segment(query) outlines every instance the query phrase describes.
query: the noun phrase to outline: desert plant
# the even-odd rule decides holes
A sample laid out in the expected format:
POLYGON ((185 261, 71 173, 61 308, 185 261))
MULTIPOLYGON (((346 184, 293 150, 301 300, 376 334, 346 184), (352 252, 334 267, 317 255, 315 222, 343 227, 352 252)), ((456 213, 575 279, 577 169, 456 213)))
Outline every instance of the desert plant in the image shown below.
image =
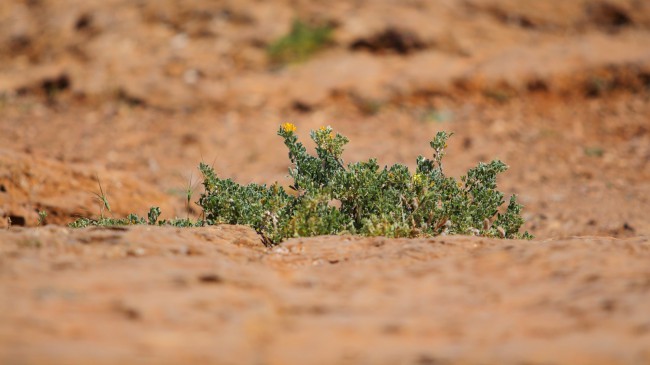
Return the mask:
POLYGON ((327 43, 331 41, 332 33, 332 28, 329 26, 312 26, 300 20, 294 20, 291 29, 289 33, 273 42, 268 46, 267 51, 270 58, 273 63, 280 64, 292 63, 305 61, 313 54, 323 48, 327 43))
POLYGON ((450 134, 440 131, 431 142, 433 153, 432 159, 419 156, 415 173, 411 173, 406 166, 398 164, 381 168, 375 159, 347 165, 343 163, 341 156, 348 139, 326 126, 310 133, 316 145, 316 155, 309 154, 303 144, 299 142, 294 124, 284 123, 278 131, 289 151, 289 157, 293 165, 289 172, 293 180, 291 195, 276 183, 270 186, 254 184, 240 185, 229 179, 219 179, 212 167, 202 163, 199 168, 203 176, 204 192, 197 203, 203 208, 207 224, 240 224, 252 227, 262 236, 265 243, 271 245, 291 237, 348 233, 373 236, 410 237, 446 234, 466 234, 507 238, 531 238, 527 232, 520 234, 519 229, 523 222, 520 214, 521 206, 513 195, 504 212, 498 212, 504 201, 504 194, 496 190, 496 176, 508 168, 503 162, 496 160, 489 163, 480 163, 458 181, 444 175, 442 161, 450 134))
POLYGON ((433 153, 431 159, 418 155, 414 174, 402 164, 381 167, 375 159, 345 165, 342 156, 345 145, 350 141, 344 136, 336 133, 328 126, 311 132, 311 137, 316 145, 314 156, 298 140, 294 124, 286 123, 278 129, 278 135, 283 138, 292 166, 288 172, 294 183, 289 186, 291 193, 276 183, 270 186, 255 184, 241 185, 232 180, 219 178, 212 167, 202 162, 199 167, 202 174, 204 191, 197 202, 202 208, 204 219, 194 222, 188 219, 158 220, 161 210, 155 206, 150 209, 147 220, 134 214, 122 219, 106 218, 101 214, 98 220, 82 218, 70 224, 71 227, 144 224, 157 225, 170 225, 182 227, 221 224, 236 224, 250 226, 258 232, 266 245, 273 245, 292 237, 339 234, 357 234, 369 236, 409 237, 462 234, 504 238, 533 238, 528 232, 518 233, 522 224, 521 207, 513 194, 504 210, 504 194, 496 190, 496 177, 508 167, 498 159, 488 163, 480 163, 458 180, 444 175, 443 164, 447 142, 452 134, 440 131, 430 143, 433 153))

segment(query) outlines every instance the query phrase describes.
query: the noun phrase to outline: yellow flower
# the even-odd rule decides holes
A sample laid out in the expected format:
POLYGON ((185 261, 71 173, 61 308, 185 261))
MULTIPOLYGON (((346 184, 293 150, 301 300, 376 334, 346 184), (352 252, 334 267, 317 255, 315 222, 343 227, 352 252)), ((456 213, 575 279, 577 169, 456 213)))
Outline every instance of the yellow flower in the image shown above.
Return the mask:
POLYGON ((418 184, 422 182, 423 177, 422 175, 418 173, 419 174, 414 174, 412 177, 412 181, 416 184, 418 184))
POLYGON ((319 126, 319 131, 322 132, 327 132, 328 130, 330 131, 328 135, 326 136, 330 139, 333 139, 334 137, 334 133, 335 132, 331 131, 331 127, 327 126, 321 126, 320 128, 319 126))
POLYGON ((288 133, 291 132, 295 132, 297 129, 295 125, 291 123, 287 122, 285 123, 283 123, 282 126, 281 126, 284 131, 284 132, 288 133))

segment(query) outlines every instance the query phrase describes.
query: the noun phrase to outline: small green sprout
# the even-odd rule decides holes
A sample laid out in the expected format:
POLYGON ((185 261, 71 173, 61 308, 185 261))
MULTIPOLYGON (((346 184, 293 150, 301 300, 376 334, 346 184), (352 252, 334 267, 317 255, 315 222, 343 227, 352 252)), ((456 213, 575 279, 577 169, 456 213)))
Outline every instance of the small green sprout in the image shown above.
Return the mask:
POLYGON ((149 212, 148 215, 148 223, 151 225, 155 225, 161 213, 161 211, 159 207, 151 207, 149 212))
POLYGON ((92 193, 96 196, 100 203, 100 217, 104 219, 104 209, 108 211, 109 212, 111 212, 111 208, 106 194, 105 193, 101 184, 101 182, 98 175, 96 175, 96 178, 99 186, 100 192, 101 193, 92 193))
POLYGON ((186 209, 187 217, 185 218, 189 219, 190 211, 191 213, 190 205, 193 194, 193 190, 194 188, 192 184, 193 175, 191 173, 188 185, 185 191, 186 205, 186 209))

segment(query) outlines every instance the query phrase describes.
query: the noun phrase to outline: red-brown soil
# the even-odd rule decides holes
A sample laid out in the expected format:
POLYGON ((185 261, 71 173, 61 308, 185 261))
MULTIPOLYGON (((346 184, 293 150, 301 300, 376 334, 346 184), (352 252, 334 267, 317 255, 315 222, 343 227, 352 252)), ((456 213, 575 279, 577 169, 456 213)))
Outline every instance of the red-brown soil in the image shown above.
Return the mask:
POLYGON ((606 364, 650 364, 650 55, 650 2, 633 0, 528 2, 513 0, 379 1, 134 1, 28 0, 0 2, 0 364, 203 363, 606 364), (200 217, 200 208, 185 205, 185 189, 193 187, 194 201, 201 191, 196 166, 201 160, 213 164, 218 174, 242 183, 279 181, 287 185, 287 153, 275 131, 285 120, 295 123, 303 140, 315 128, 328 124, 352 140, 343 158, 350 162, 376 157, 383 164, 403 163, 413 167, 418 154, 429 154, 428 142, 440 129, 454 132, 444 167, 456 177, 478 162, 499 158, 511 167, 498 181, 506 194, 517 193, 524 205, 525 228, 537 237, 531 242, 458 237, 406 240, 348 237, 321 237, 291 240, 271 250, 264 247, 254 232, 244 227, 91 229, 73 230, 63 227, 77 217, 100 215, 98 179, 117 218, 160 205, 164 217, 200 217), (294 18, 334 26, 334 41, 305 63, 279 67, 268 59, 265 46, 287 32, 294 18), (39 211, 46 211, 45 227, 39 227, 39 211))

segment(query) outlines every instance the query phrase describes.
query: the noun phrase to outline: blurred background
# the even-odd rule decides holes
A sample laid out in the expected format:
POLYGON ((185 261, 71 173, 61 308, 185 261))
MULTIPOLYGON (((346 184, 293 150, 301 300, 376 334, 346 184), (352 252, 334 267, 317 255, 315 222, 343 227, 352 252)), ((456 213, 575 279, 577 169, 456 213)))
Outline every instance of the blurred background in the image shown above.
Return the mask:
POLYGON ((263 1, 155 0, 9 0, 0 2, 0 225, 38 225, 38 212, 45 211, 47 224, 66 224, 80 216, 97 216, 100 211, 96 196, 99 179, 116 216, 146 212, 151 205, 162 207, 164 217, 199 216, 197 206, 185 204, 189 189, 195 202, 202 188, 196 167, 201 160, 214 165, 217 173, 243 183, 287 183, 288 154, 276 132, 280 122, 296 123, 299 135, 307 141, 309 130, 328 124, 351 139, 344 157, 349 163, 377 156, 381 164, 403 163, 413 168, 417 155, 431 155, 428 142, 440 129, 454 132, 446 162, 447 172, 456 177, 479 162, 499 158, 511 166, 498 183, 508 195, 516 192, 525 206, 526 229, 541 239, 581 235, 630 236, 650 234, 647 212, 650 205, 650 2, 642 0, 451 0, 263 1))

